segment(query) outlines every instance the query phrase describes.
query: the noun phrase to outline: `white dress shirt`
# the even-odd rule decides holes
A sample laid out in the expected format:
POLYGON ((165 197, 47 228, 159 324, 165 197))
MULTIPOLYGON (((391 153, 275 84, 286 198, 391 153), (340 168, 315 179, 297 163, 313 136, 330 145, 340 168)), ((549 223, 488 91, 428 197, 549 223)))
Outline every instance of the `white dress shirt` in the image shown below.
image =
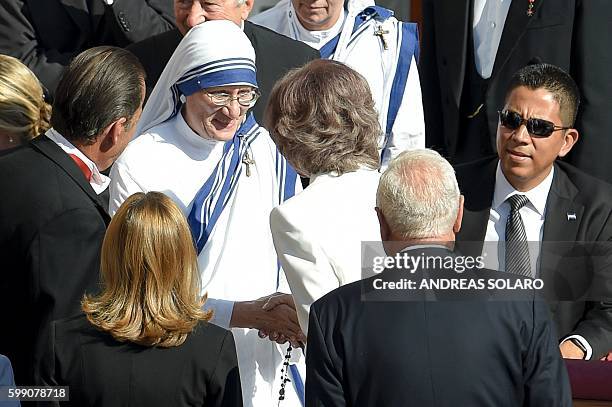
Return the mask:
POLYGON ((343 11, 334 25, 330 28, 326 30, 315 31, 307 30, 303 25, 298 22, 295 26, 298 32, 299 40, 313 48, 318 50, 330 40, 340 33, 346 16, 346 11, 343 11))
POLYGON ((90 170, 92 174, 91 178, 89 182, 96 194, 100 194, 110 185, 110 178, 101 173, 98 169, 97 165, 84 154, 57 131, 51 128, 44 134, 53 141, 65 152, 70 155, 74 155, 81 159, 87 166, 90 170))
POLYGON ((546 202, 552 183, 554 172, 554 167, 545 179, 536 187, 526 192, 520 192, 513 188, 504 175, 498 162, 496 174, 494 194, 488 221, 483 252, 486 267, 490 269, 505 271, 505 231, 507 219, 510 212, 510 205, 506 200, 511 196, 517 194, 525 195, 530 202, 519 210, 525 229, 527 240, 529 244, 530 261, 532 276, 536 276, 539 269, 539 258, 546 207, 546 202))
POLYGON ((475 63, 477 71, 484 79, 490 78, 493 68, 509 8, 512 0, 475 0, 474 5, 472 26, 475 63))

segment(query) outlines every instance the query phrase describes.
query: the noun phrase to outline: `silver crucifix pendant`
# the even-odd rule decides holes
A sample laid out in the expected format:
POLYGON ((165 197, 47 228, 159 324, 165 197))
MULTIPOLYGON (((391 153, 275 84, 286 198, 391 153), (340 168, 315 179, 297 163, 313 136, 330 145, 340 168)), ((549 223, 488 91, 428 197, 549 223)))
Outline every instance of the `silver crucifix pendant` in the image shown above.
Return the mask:
POLYGON ((375 32, 374 33, 375 36, 379 36, 383 45, 384 50, 388 50, 388 44, 385 37, 385 34, 389 34, 389 31, 383 29, 382 25, 378 25, 375 32))
POLYGON ((247 150, 244 155, 242 159, 242 163, 246 165, 246 176, 249 177, 250 177, 251 174, 250 165, 254 165, 255 164, 255 160, 250 158, 250 156, 248 150, 247 150))

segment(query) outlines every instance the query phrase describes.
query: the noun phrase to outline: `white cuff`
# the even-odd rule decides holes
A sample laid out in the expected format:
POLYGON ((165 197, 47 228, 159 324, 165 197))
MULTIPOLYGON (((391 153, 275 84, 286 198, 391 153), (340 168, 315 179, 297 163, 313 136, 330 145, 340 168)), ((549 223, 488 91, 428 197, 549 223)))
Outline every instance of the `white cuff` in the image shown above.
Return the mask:
POLYGON ((574 339, 578 340, 584 347, 586 349, 586 353, 584 359, 585 360, 590 360, 592 356, 592 348, 586 339, 580 335, 575 334, 567 337, 562 340, 561 344, 567 341, 567 340, 574 339))
POLYGON ((102 0, 106 5, 111 6, 113 5, 114 1, 115 0, 102 0))
POLYGON ((233 310, 234 302, 228 300, 209 298, 208 297, 203 307, 203 310, 213 310, 213 316, 210 322, 221 327, 226 329, 230 329, 230 323, 233 310))

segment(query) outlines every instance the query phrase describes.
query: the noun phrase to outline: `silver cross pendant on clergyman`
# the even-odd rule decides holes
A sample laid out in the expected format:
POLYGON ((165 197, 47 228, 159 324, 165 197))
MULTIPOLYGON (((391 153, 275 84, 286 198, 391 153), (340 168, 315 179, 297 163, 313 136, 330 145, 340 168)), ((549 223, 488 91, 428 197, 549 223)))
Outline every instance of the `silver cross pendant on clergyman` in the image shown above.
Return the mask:
POLYGON ((250 158, 248 150, 247 150, 244 155, 242 159, 242 163, 246 165, 246 176, 249 177, 250 177, 251 174, 250 165, 254 165, 256 161, 250 158))
POLYGON ((384 35, 387 34, 389 34, 389 31, 383 29, 382 25, 378 25, 376 28, 376 30, 374 33, 375 36, 379 36, 382 42, 384 50, 388 50, 388 45, 386 39, 384 35))

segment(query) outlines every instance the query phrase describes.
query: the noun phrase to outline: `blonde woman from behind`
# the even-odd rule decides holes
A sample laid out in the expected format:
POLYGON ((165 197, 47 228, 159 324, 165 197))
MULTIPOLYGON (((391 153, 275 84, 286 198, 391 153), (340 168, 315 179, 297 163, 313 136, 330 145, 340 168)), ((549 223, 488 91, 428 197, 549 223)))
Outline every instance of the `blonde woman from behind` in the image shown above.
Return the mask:
POLYGON ((157 191, 131 195, 119 209, 109 226, 102 246, 101 261, 101 292, 95 296, 85 296, 83 302, 84 314, 53 322, 43 373, 45 385, 70 386, 70 401, 64 405, 85 406, 113 406, 130 404, 148 406, 242 406, 241 387, 234 341, 231 332, 208 323, 211 313, 200 310, 204 302, 200 295, 199 275, 193 241, 184 215, 171 199, 157 191))

